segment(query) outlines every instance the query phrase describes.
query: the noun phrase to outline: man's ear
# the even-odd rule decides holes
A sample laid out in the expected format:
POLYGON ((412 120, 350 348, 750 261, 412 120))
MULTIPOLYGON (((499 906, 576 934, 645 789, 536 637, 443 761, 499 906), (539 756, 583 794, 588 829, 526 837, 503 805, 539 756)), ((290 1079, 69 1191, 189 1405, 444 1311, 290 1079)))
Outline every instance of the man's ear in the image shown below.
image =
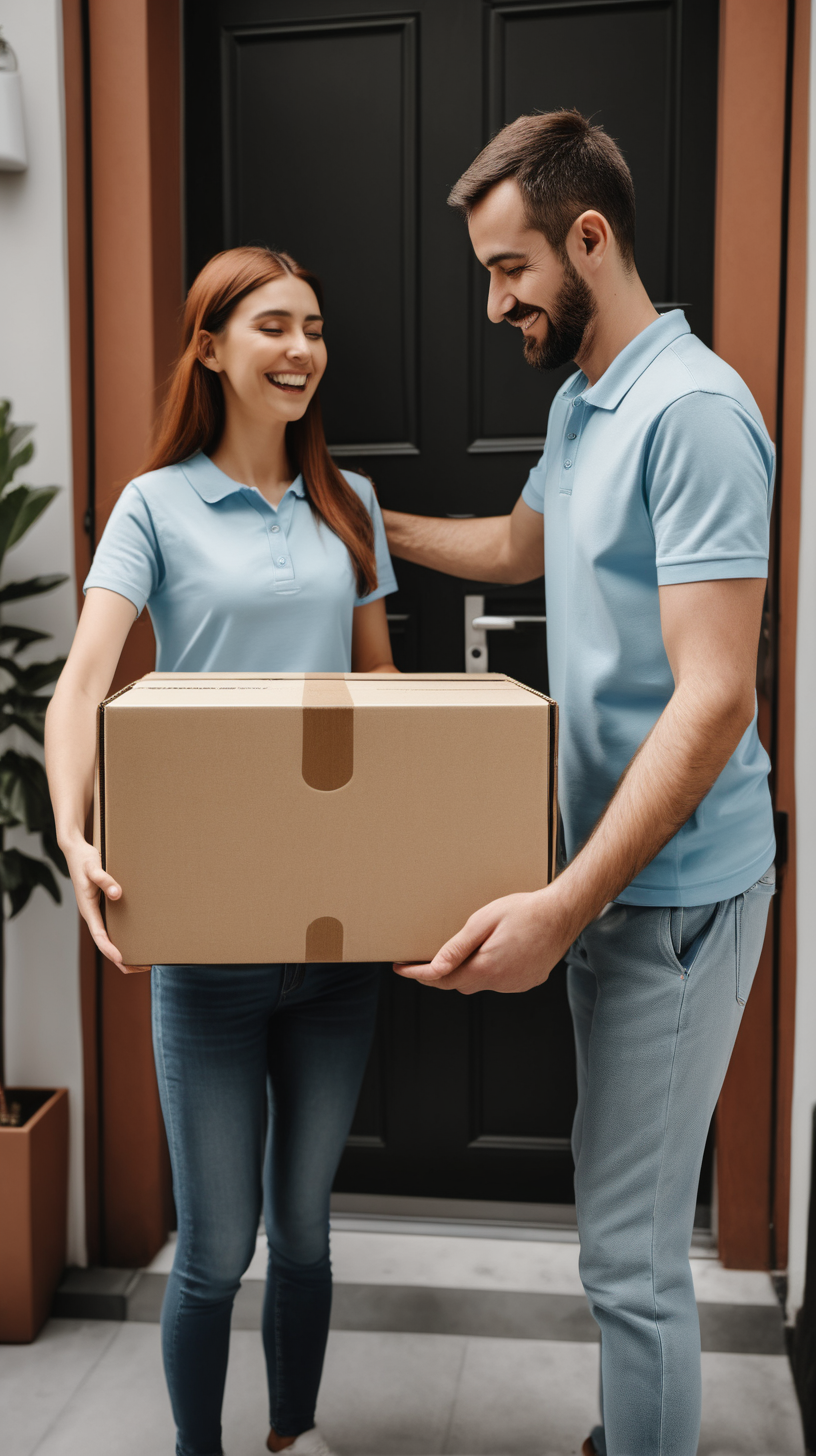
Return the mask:
POLYGON ((213 335, 205 330, 200 330, 197 339, 196 350, 198 359, 208 368, 217 373, 222 372, 222 367, 217 358, 215 347, 215 340, 213 335))
POLYGON ((612 233, 609 223, 599 211, 587 210, 576 219, 571 228, 567 240, 567 247, 573 262, 581 271, 586 271, 588 264, 590 271, 594 271, 606 257, 612 242, 612 233))

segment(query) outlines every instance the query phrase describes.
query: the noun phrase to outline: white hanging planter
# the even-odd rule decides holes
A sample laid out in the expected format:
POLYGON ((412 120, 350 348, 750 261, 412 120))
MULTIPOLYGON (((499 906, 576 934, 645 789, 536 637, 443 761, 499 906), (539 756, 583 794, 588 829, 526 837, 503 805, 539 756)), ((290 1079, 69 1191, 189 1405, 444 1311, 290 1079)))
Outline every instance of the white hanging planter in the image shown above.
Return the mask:
POLYGON ((11 47, 0 34, 0 170, 13 171, 22 171, 28 168, 23 120, 22 92, 16 57, 11 47))

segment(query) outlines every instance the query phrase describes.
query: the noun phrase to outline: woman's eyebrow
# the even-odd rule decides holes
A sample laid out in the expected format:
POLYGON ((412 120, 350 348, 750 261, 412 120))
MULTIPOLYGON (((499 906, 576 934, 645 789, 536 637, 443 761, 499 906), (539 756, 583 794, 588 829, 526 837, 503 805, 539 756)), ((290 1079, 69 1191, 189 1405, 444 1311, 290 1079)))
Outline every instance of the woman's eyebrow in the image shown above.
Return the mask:
MULTIPOLYGON (((251 321, 255 322, 265 318, 277 317, 284 318, 293 318, 291 311, 282 309, 267 309, 253 316, 251 321)), ((317 321, 324 322, 323 316, 319 314, 311 314, 304 317, 304 322, 317 321)))

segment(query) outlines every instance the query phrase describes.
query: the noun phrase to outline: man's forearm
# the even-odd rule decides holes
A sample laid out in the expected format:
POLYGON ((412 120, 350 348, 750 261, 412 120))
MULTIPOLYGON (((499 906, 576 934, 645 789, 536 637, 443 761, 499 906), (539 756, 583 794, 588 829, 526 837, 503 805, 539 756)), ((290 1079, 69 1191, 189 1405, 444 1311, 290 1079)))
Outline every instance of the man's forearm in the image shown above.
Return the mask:
POLYGON ((461 520, 420 516, 387 510, 382 510, 390 552, 394 556, 462 578, 487 582, 511 582, 515 580, 510 554, 510 516, 487 517, 461 520))
POLYGON ((744 703, 712 705, 707 709, 694 689, 678 689, 624 774, 611 801, 582 850, 555 883, 563 910, 566 936, 570 941, 645 868, 695 811, 734 752, 747 726, 744 703))

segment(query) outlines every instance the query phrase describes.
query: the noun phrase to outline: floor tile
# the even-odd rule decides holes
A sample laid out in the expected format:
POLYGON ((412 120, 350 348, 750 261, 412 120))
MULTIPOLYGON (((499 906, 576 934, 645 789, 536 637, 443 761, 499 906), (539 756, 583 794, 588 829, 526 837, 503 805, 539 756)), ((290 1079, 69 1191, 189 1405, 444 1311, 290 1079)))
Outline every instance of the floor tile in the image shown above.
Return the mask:
POLYGON ((708 1353, 702 1356, 703 1388, 703 1424, 698 1456, 803 1456, 804 1446, 800 1418, 789 1364, 786 1357, 708 1353))
MULTIPOLYGON (((341 1230, 334 1229, 331 1242, 335 1283, 416 1285, 439 1288, 497 1290, 583 1295, 578 1269, 579 1245, 572 1243, 536 1241, 341 1230)), ((692 1257, 691 1264, 698 1303, 775 1306, 777 1301, 769 1275, 761 1272, 725 1270, 715 1258, 692 1257)), ((267 1257, 265 1236, 261 1235, 244 1280, 265 1280, 267 1257)), ((148 1267, 147 1273, 170 1273, 175 1247, 175 1234, 148 1267)))
POLYGON ((172 1268, 176 1245, 177 1234, 171 1233, 166 1243, 146 1268, 145 1273, 169 1274, 172 1268))
MULTIPOLYGON (((562 1341, 590 1342, 599 1340, 599 1333, 584 1296, 475 1290, 437 1289, 413 1286, 353 1285, 336 1284, 334 1289, 332 1328, 349 1330, 399 1332, 562 1341)), ((764 1352, 769 1348, 766 1343, 758 1347, 764 1352)))
POLYGON ((579 1247, 575 1244, 513 1241, 483 1238, 455 1238, 434 1236, 332 1231, 332 1259, 335 1281, 347 1283, 417 1285, 442 1288, 521 1291, 579 1295, 583 1293, 578 1270, 579 1247))
POLYGON ((772 1306, 724 1305, 702 1302, 698 1306, 702 1351, 710 1352, 740 1354, 786 1356, 783 1314, 779 1305, 772 1306))
POLYGON ((328 1440, 345 1456, 438 1456, 447 1449, 445 1442, 452 1416, 467 1343, 463 1338, 448 1336, 331 1332, 317 1412, 318 1421, 328 1440))
POLYGON ((691 1259, 691 1264, 696 1296, 698 1303, 709 1302, 723 1304, 759 1306, 764 1305, 779 1307, 777 1298, 769 1274, 759 1271, 744 1271, 725 1269, 718 1260, 691 1259))
POLYGON ((492 1339, 469 1340, 457 1398, 445 1451, 460 1456, 547 1456, 576 1456, 597 1418, 598 1346, 590 1345, 492 1339))
MULTIPOLYGON (((596 1416, 597 1345, 497 1338, 334 1331, 330 1336, 317 1419, 340 1456, 569 1456, 576 1456, 596 1416)), ((173 1456, 173 1424, 161 1368, 160 1333, 157 1325, 51 1321, 34 1345, 0 1347, 0 1402, 4 1456, 173 1456)), ((698 1456, 803 1456, 801 1429, 789 1366, 784 1356, 703 1354, 703 1430, 698 1456)), ((224 1440, 227 1456, 261 1456, 268 1420, 263 1352, 259 1332, 233 1330, 224 1412, 224 1440)))
POLYGON ((73 1396, 95 1368, 113 1339, 119 1327, 111 1323, 59 1320, 51 1320, 36 1341, 29 1345, 0 1345, 0 1411, 2 1415, 2 1456, 30 1456, 73 1396))
POLYGON ((114 1334, 103 1356, 69 1402, 36 1450, 36 1456, 149 1456, 170 1456, 174 1448, 174 1428, 162 1371, 159 1328, 155 1325, 125 1323, 104 1328, 113 1329, 114 1334))

